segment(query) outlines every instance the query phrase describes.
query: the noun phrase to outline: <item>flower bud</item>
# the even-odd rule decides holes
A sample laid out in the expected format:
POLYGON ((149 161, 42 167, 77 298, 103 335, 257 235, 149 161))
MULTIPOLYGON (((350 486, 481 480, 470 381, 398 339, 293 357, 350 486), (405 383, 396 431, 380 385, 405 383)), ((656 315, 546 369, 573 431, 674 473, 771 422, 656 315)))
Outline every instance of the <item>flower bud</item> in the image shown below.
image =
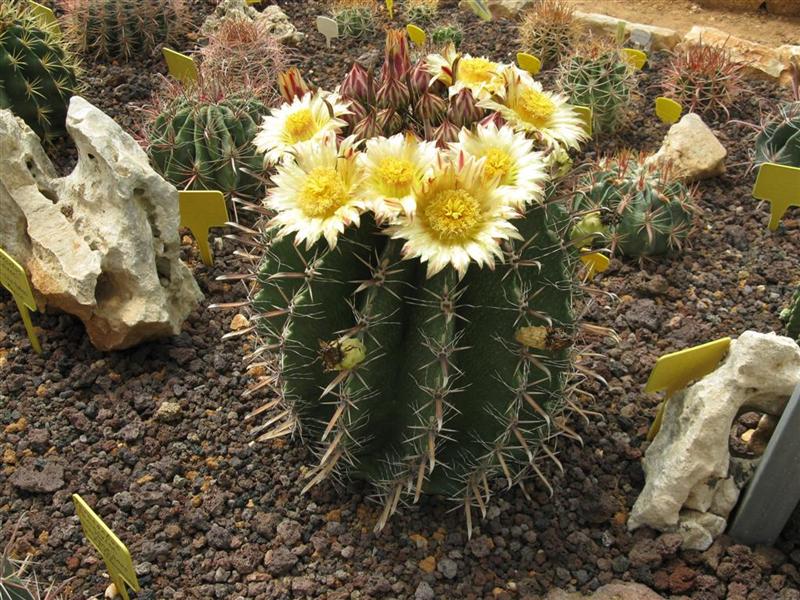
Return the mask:
POLYGON ((376 113, 373 111, 356 124, 352 132, 355 137, 362 140, 380 136, 383 132, 376 113))
POLYGON ((292 67, 287 70, 282 72, 278 76, 278 86, 281 96, 288 102, 292 102, 296 97, 301 98, 311 90, 303 79, 301 74, 297 67, 292 67))
POLYGON ((447 104, 443 98, 425 91, 420 97, 415 107, 415 113, 416 117, 426 124, 439 125, 444 117, 447 110, 447 104))
POLYGON ((470 127, 477 121, 483 117, 485 110, 477 106, 471 91, 467 88, 462 88, 455 96, 451 97, 447 114, 448 119, 456 125, 460 127, 470 127))
POLYGON ((455 125, 447 119, 446 119, 433 131, 432 138, 440 148, 446 149, 450 143, 454 143, 458 141, 458 135, 460 128, 455 125))
POLYGON ((408 50, 408 45, 407 36, 405 30, 391 30, 387 30, 384 63, 381 70, 381 77, 384 83, 389 80, 399 80, 404 77, 411 67, 408 50))
POLYGON ((356 62, 352 66, 340 87, 340 94, 344 97, 355 100, 365 104, 371 103, 373 99, 373 85, 372 76, 363 66, 356 62))
POLYGON ((497 112, 491 112, 483 118, 478 125, 487 126, 493 124, 498 128, 502 127, 506 124, 506 120, 497 112))
POLYGON ((376 101, 379 108, 392 108, 400 112, 407 107, 410 101, 410 94, 406 85, 401 81, 397 79, 391 79, 383 82, 376 95, 376 101))
POLYGON ((380 126, 383 131, 383 135, 387 137, 400 132, 403 127, 403 121, 400 115, 394 110, 389 108, 378 111, 377 119, 380 126))
POLYGON ((415 100, 419 98, 420 95, 428 91, 428 88, 431 82, 431 75, 427 69, 427 64, 424 59, 421 59, 410 69, 407 76, 408 86, 412 96, 415 100))
POLYGON ((347 123, 349 127, 353 127, 366 116, 367 112, 363 105, 359 102, 355 100, 350 100, 348 108, 350 112, 341 116, 342 119, 347 123))

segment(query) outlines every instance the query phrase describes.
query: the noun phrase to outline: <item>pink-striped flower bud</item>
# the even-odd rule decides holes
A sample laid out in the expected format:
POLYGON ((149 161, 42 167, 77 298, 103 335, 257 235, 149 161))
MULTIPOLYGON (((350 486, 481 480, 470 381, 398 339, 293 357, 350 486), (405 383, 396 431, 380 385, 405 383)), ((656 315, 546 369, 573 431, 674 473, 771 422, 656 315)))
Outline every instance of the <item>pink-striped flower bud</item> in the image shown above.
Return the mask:
POLYGON ((413 98, 416 99, 422 94, 428 91, 429 86, 431 82, 431 75, 427 69, 427 65, 424 59, 421 59, 410 69, 407 76, 408 86, 413 98))
POLYGON ((471 92, 468 88, 463 88, 450 99, 447 115, 448 119, 458 127, 470 127, 484 116, 485 110, 477 106, 477 104, 471 92))
POLYGON ((400 132, 403 128, 403 121, 400 115, 393 109, 387 108, 379 111, 377 117, 378 122, 381 127, 384 136, 388 137, 400 132))
POLYGON ((305 82, 298 68, 296 67, 291 67, 287 70, 282 72, 278 75, 278 86, 281 96, 288 102, 292 102, 297 97, 301 98, 307 93, 311 91, 309 87, 305 82))
POLYGON ((447 105, 444 99, 438 96, 425 91, 420 97, 415 106, 414 112, 417 118, 425 124, 430 124, 436 126, 440 124, 447 111, 447 105))
POLYGON ((367 111, 361 103, 351 99, 349 102, 348 108, 350 112, 341 116, 341 117, 348 125, 351 129, 353 127, 367 115, 367 111))
POLYGON ((406 31, 402 29, 395 30, 391 29, 387 30, 384 63, 381 70, 381 79, 385 82, 392 79, 399 80, 404 77, 411 67, 408 49, 408 43, 406 31))
POLYGON ((373 76, 363 66, 356 62, 352 66, 342 83, 340 87, 340 93, 344 98, 353 99, 365 104, 370 104, 373 100, 373 76))
POLYGON ((498 128, 502 127, 506 124, 506 120, 497 112, 491 112, 483 118, 478 125, 487 126, 493 124, 498 128))
POLYGON ((433 132, 432 137, 439 147, 444 149, 448 148, 448 144, 457 142, 460 128, 455 125, 446 118, 433 132))
POLYGON ((377 117, 377 114, 373 111, 356 124, 352 132, 356 137, 358 139, 364 140, 382 135, 382 127, 377 117))
POLYGON ((392 108, 400 112, 410 104, 410 94, 406 85, 400 79, 390 79, 383 82, 376 95, 376 101, 379 108, 392 108))

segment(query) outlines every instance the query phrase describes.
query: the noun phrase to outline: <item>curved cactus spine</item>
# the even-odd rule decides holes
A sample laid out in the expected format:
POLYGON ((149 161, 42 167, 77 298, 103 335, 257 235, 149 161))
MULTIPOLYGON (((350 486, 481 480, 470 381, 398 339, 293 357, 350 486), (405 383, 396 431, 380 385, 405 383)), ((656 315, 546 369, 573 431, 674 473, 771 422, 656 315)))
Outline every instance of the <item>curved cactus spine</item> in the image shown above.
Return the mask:
POLYGON ((188 20, 184 0, 140 0, 133 2, 126 0, 65 0, 65 34, 81 52, 100 57, 128 60, 135 56, 151 54, 160 45, 178 43, 187 29, 188 20))
POLYGON ((169 181, 180 189, 195 190, 219 190, 226 194, 254 199, 263 187, 257 175, 261 171, 262 160, 252 143, 262 116, 267 113, 267 107, 257 100, 244 94, 208 93, 203 88, 184 91, 174 87, 171 98, 169 92, 147 129, 148 151, 156 169, 169 181))
POLYGON ((462 44, 464 32, 459 25, 452 23, 435 26, 431 33, 431 41, 435 46, 442 47, 452 44, 457 49, 462 44))
POLYGON ((777 117, 767 123, 756 139, 754 163, 758 166, 764 163, 775 163, 795 167, 800 167, 800 100, 782 106, 777 117))
POLYGON ((562 0, 540 0, 524 17, 519 26, 519 41, 521 49, 540 58, 544 66, 555 66, 569 52, 577 37, 578 33, 573 18, 574 11, 571 6, 562 0))
POLYGON ((680 181, 671 180, 666 169, 641 157, 637 158, 626 153, 614 158, 602 159, 596 169, 581 181, 573 201, 573 209, 584 215, 574 228, 571 236, 577 245, 608 244, 613 254, 618 250, 624 255, 638 257, 660 254, 679 249, 692 230, 695 209, 692 199, 692 192, 680 181))
POLYGON ((70 99, 78 90, 77 62, 56 31, 43 23, 25 4, 14 2, 4 2, 0 7, 0 108, 7 108, 23 119, 41 138, 47 140, 64 134, 67 108, 70 99))
POLYGON ((632 68, 621 55, 617 48, 592 40, 578 48, 573 55, 561 63, 558 81, 559 86, 573 104, 592 107, 593 130, 600 133, 614 132, 625 122, 625 113, 636 85, 636 77, 632 68))

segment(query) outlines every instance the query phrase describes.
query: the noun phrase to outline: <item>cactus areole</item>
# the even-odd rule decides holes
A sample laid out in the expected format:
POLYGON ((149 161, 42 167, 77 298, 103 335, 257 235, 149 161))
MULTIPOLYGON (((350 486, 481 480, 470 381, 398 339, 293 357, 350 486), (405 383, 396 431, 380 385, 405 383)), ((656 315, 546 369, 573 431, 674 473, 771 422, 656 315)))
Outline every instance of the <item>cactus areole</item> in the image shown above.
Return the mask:
MULTIPOLYGON (((477 116, 494 115, 490 103, 502 101, 503 95, 483 96, 481 80, 472 79, 474 93, 487 101, 479 112, 474 98, 451 116, 470 125, 454 129, 454 141, 446 145, 430 126, 383 137, 385 123, 370 137, 356 119, 333 127, 329 119, 318 127, 335 129, 316 142, 312 132, 279 162, 265 205, 277 213, 263 232, 264 257, 256 273, 260 288, 253 300, 265 348, 278 354, 271 379, 276 397, 265 405, 279 411, 259 428, 262 440, 296 432, 317 451, 319 461, 307 474, 308 488, 331 476, 366 478, 374 484, 385 505, 376 527, 380 528, 399 505, 429 493, 450 496, 465 508, 470 529, 473 508, 484 512, 492 478, 500 476, 509 487, 536 476, 546 490, 550 487, 540 465, 542 459, 556 460, 554 437, 565 433, 576 436, 562 421, 566 387, 572 372, 572 347, 576 332, 573 273, 578 258, 574 247, 563 242, 569 219, 563 206, 544 198, 555 155, 562 157, 580 120, 552 96, 564 124, 543 122, 548 135, 536 136, 527 126, 477 124, 477 116)), ((400 118, 388 133, 409 120, 409 87, 420 101, 410 77, 419 77, 428 89, 430 75, 411 69, 404 39, 391 32, 380 83, 355 69, 331 105, 345 96, 360 98, 361 120, 374 111, 391 110, 400 118)), ((264 122, 274 131, 297 128, 287 105, 264 122)), ((511 65, 498 65, 518 91, 531 83, 511 65)), ((436 55, 444 73, 450 73, 447 59, 436 55)), ((442 83, 451 87, 460 84, 457 76, 442 83)), ((297 102, 294 111, 309 110, 297 102)))

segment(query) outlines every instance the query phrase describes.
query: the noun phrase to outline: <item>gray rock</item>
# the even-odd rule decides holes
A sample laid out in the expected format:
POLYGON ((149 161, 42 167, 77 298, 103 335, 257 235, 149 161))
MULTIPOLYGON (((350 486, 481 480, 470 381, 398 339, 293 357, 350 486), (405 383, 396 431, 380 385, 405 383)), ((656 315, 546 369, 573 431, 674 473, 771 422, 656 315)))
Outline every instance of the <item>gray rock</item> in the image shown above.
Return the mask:
POLYGON ((52 493, 64 487, 64 470, 63 466, 51 460, 43 459, 26 459, 22 464, 18 466, 10 478, 10 483, 15 487, 21 490, 34 493, 52 493))
POLYGON ((179 403, 170 401, 164 401, 159 406, 154 416, 157 421, 165 423, 172 423, 179 420, 181 412, 181 406, 179 403))
POLYGON ((414 598, 416 600, 434 600, 435 596, 434 592, 430 585, 425 581, 421 581, 417 587, 415 591, 414 598))
POLYGON ((278 548, 272 549, 267 552, 264 558, 264 565, 269 573, 274 576, 284 575, 290 571, 297 563, 299 559, 289 549, 284 546, 279 546, 278 548))
POLYGON ((457 575, 458 567, 457 562, 449 558, 442 558, 437 565, 437 570, 447 579, 453 579, 457 575))

